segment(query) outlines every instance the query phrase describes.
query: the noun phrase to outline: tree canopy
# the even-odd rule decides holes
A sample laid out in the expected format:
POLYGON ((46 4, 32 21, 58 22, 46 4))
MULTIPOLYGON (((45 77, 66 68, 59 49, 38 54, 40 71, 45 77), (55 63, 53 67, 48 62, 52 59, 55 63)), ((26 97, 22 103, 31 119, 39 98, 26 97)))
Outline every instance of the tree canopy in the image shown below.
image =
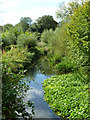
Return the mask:
POLYGON ((51 29, 55 30, 55 28, 56 28, 58 23, 54 20, 52 16, 48 15, 44 15, 44 16, 38 18, 35 23, 32 24, 29 29, 30 30, 34 32, 36 31, 42 33, 45 29, 49 29, 47 30, 51 29))
POLYGON ((5 32, 11 29, 12 27, 13 29, 13 25, 11 24, 5 24, 3 27, 3 31, 5 32))
POLYGON ((57 18, 60 20, 60 23, 65 22, 71 19, 69 17, 73 15, 74 11, 78 8, 79 8, 79 6, 84 4, 84 0, 78 0, 80 1, 76 0, 72 0, 74 1, 68 3, 68 4, 63 3, 65 2, 60 3, 59 7, 56 13, 57 18))
POLYGON ((32 20, 30 17, 21 17, 20 22, 20 23, 23 28, 24 33, 29 27, 30 24, 31 26, 32 20))

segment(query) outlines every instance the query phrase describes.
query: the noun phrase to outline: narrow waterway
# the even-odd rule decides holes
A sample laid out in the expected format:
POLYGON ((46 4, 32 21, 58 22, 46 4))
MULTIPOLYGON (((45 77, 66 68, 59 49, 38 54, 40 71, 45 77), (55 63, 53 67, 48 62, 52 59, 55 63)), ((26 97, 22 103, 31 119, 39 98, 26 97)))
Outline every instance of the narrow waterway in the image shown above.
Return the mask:
MULTIPOLYGON (((31 81, 29 85, 30 86, 30 90, 28 90, 27 95, 25 98, 25 101, 30 100, 34 102, 35 110, 35 116, 34 114, 33 118, 59 118, 59 120, 62 120, 62 118, 58 117, 49 106, 44 100, 43 94, 43 90, 41 82, 48 78, 49 78, 53 75, 55 74, 51 71, 51 69, 48 64, 46 60, 44 58, 41 62, 40 60, 40 64, 35 66, 32 70, 28 71, 28 72, 25 77, 24 80, 28 79, 29 81, 31 78, 31 81), (33 81, 34 80, 36 81, 33 81)), ((28 107, 27 110, 29 112, 31 111, 28 107)))

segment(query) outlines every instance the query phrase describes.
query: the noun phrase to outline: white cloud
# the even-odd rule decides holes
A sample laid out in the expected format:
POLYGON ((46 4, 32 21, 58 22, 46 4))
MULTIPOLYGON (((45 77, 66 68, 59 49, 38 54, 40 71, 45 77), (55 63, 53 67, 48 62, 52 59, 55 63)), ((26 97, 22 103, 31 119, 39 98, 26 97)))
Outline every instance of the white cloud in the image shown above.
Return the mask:
POLYGON ((16 0, 17 1, 9 0, 0 0, 1 6, 0 4, 0 9, 2 9, 6 10, 10 8, 11 7, 13 7, 17 5, 18 3, 18 1, 16 0))
MULTIPOLYGON (((19 22, 21 17, 31 17, 32 20, 38 19, 38 17, 40 17, 44 15, 51 15, 55 18, 53 19, 57 19, 55 17, 55 11, 56 13, 58 3, 62 2, 63 0, 56 0, 58 1, 54 0, 53 1, 51 0, 0 0, 0 25, 4 25, 5 24, 10 23, 14 25, 18 23, 19 22), (54 5, 54 2, 56 4, 54 5), (56 6, 57 7, 53 7, 55 6, 56 6)), ((67 1, 69 0, 64 0, 66 1, 67 1)))
POLYGON ((46 114, 47 116, 47 118, 54 118, 52 117, 52 113, 48 108, 46 109, 35 109, 35 114, 34 118, 46 118, 46 114))
POLYGON ((4 13, 1 15, 0 16, 0 25, 3 25, 8 23, 15 24, 19 22, 19 16, 17 16, 17 12, 16 11, 12 11, 10 12, 4 13))
POLYGON ((33 87, 33 89, 28 90, 27 95, 28 96, 24 99, 31 99, 35 97, 36 95, 41 96, 42 96, 43 93, 42 90, 37 89, 33 87))
POLYGON ((0 16, 1 21, 0 19, 0 25, 3 25, 9 23, 14 24, 14 25, 18 23, 21 17, 32 17, 30 18, 34 21, 36 18, 37 20, 39 16, 40 17, 44 15, 50 15, 54 16, 55 19, 55 11, 58 9, 55 7, 43 7, 45 8, 40 8, 26 9, 22 11, 23 10, 20 11, 14 10, 7 12, 1 13, 0 16))
POLYGON ((26 16, 30 15, 28 16, 30 17, 34 20, 38 18, 39 17, 43 16, 44 15, 51 15, 55 16, 55 12, 57 8, 55 7, 42 7, 44 8, 40 8, 28 9, 24 11, 23 10, 23 15, 26 16))

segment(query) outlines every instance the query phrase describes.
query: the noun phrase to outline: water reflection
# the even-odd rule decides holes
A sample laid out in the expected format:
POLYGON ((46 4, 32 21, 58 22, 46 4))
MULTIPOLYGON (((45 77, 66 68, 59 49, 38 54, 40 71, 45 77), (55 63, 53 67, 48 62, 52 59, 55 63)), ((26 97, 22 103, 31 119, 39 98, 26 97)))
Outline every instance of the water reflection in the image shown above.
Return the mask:
MULTIPOLYGON (((37 83, 37 84, 33 81, 31 81, 30 85, 28 82, 28 85, 32 88, 34 88, 29 90, 28 89, 27 95, 25 99, 26 101, 29 100, 33 101, 34 102, 35 110, 35 116, 32 117, 35 118, 59 118, 59 120, 63 120, 61 118, 56 115, 54 115, 53 109, 52 111, 48 104, 44 101, 43 96, 43 90, 41 82, 48 78, 49 78, 53 75, 54 75, 50 70, 49 68, 47 68, 48 66, 46 66, 47 64, 46 63, 47 62, 42 61, 44 62, 41 62, 41 64, 38 64, 40 66, 35 66, 35 68, 34 68, 28 72, 25 78, 24 77, 24 81, 26 79, 31 79, 31 78, 35 80, 37 83), (47 71, 47 69, 49 69, 50 72, 51 73, 46 74, 46 72, 43 73, 42 74, 40 67, 42 66, 45 66, 43 69, 45 72, 45 67, 46 67, 46 70, 47 71), (44 63, 46 64, 45 65, 42 64, 43 63, 44 63)), ((30 110, 31 109, 27 108, 27 111, 30 112, 30 110)))

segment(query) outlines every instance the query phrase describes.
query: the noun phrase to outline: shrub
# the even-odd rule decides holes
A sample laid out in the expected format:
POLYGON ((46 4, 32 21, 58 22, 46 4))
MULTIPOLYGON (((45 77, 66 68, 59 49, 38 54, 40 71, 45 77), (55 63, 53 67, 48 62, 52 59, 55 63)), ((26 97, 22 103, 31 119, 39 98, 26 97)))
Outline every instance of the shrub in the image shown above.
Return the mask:
POLYGON ((60 56, 54 55, 50 57, 49 60, 50 64, 53 66, 61 62, 62 58, 60 56))
POLYGON ((16 43, 16 37, 13 33, 9 32, 4 32, 6 33, 2 33, 2 40, 3 44, 2 47, 8 46, 16 43))
POLYGON ((52 29, 48 30, 44 30, 42 34, 41 35, 41 40, 40 38, 41 41, 46 43, 50 42, 50 40, 54 33, 52 29))
POLYGON ((3 57, 4 61, 9 61, 21 63, 31 63, 32 59, 33 59, 34 53, 31 53, 27 51, 27 49, 22 50, 21 48, 21 50, 17 48, 13 48, 13 49, 5 53, 4 53, 2 57, 3 57))
POLYGON ((34 35, 28 35, 23 33, 19 35, 17 39, 17 46, 20 48, 26 48, 27 46, 28 50, 32 50, 34 46, 35 48, 36 44, 36 40, 34 35))
MULTIPOLYGON (((17 64, 14 64, 13 62, 13 64, 9 61, 7 59, 7 62, 3 60, 2 65, 2 115, 3 119, 13 119, 19 117, 17 116, 21 117, 22 116, 24 118, 28 116, 29 118, 29 120, 32 116, 33 113, 34 115, 33 103, 30 101, 26 102, 23 100, 26 95, 27 90, 30 89, 28 85, 27 86, 26 81, 23 81, 19 80, 23 77, 24 77, 24 73, 25 71, 20 69, 20 70, 17 71, 16 68, 17 70, 17 64), (31 116, 26 110, 26 105, 30 107, 32 111, 31 116), (17 72, 17 73, 14 72, 18 71, 17 72), (21 113, 21 115, 18 114, 21 113)), ((31 82, 29 81, 27 81, 27 82, 31 82)))
POLYGON ((66 73, 71 72, 78 70, 78 68, 76 64, 72 62, 69 58, 64 58, 60 63, 56 64, 55 69, 60 72, 62 73, 66 73))

